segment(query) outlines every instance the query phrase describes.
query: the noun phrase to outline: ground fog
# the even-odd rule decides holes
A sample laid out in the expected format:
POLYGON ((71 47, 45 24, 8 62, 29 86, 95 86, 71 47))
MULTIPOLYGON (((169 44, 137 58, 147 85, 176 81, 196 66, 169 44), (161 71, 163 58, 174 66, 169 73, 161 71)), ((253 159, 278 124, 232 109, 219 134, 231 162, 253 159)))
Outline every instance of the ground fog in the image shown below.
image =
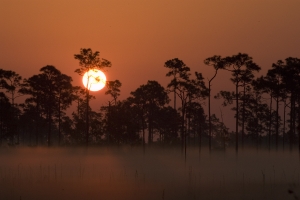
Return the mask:
POLYGON ((114 199, 118 200, 135 199, 248 199, 293 199, 300 198, 300 168, 299 153, 291 151, 274 151, 250 149, 241 150, 237 155, 233 150, 207 152, 203 149, 200 153, 196 147, 188 149, 186 159, 180 148, 168 148, 154 147, 150 148, 130 147, 74 148, 0 148, 0 199, 87 199, 114 199))

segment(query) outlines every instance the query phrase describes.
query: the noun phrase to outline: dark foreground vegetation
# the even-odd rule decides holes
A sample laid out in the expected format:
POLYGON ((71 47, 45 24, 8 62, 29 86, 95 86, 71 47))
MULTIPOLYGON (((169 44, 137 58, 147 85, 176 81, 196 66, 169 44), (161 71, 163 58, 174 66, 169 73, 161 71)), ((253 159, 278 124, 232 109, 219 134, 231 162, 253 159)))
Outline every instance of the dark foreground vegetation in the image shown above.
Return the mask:
MULTIPOLYGON (((213 147, 224 148, 231 145, 237 150, 241 146, 247 145, 258 146, 263 145, 269 148, 291 147, 298 145, 300 151, 300 59, 291 57, 275 62, 264 76, 256 77, 255 73, 261 69, 248 54, 239 54, 225 57, 213 56, 204 60, 204 65, 215 70, 214 76, 206 78, 209 82, 205 82, 201 72, 191 73, 190 68, 181 60, 175 58, 165 62, 166 75, 171 80, 166 89, 155 80, 150 80, 133 91, 127 99, 119 101, 121 82, 117 80, 107 82, 106 94, 112 97, 107 106, 103 106, 97 111, 91 109, 88 103, 96 98, 87 90, 81 87, 72 85, 72 78, 50 65, 41 68, 39 74, 23 79, 17 72, 0 69, 0 144, 32 146, 93 145, 112 144, 149 145, 156 143, 165 145, 180 144, 184 149, 188 144, 200 146, 204 143, 208 144, 209 150, 213 147), (234 132, 230 132, 221 119, 211 112, 211 92, 214 80, 220 70, 227 71, 231 76, 230 80, 235 91, 221 91, 214 97, 222 100, 222 106, 229 106, 235 111, 236 127, 234 132), (70 116, 66 115, 66 111, 72 105, 76 108, 70 116), (20 96, 24 99, 23 103, 15 103, 20 96), (170 96, 175 104, 170 105, 170 96), (203 112, 206 105, 207 107, 208 113, 203 112)), ((90 49, 81 49, 79 54, 75 54, 74 58, 79 61, 79 68, 74 70, 80 75, 92 68, 101 69, 112 66, 108 60, 100 58, 99 52, 94 52, 90 49)))

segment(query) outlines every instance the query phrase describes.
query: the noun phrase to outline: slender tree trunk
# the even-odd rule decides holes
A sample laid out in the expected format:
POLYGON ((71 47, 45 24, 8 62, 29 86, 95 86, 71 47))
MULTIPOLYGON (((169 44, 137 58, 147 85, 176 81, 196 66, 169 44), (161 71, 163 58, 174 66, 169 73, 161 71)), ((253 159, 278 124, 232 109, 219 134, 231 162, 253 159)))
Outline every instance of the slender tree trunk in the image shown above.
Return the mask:
MULTIPOLYGON (((259 132, 258 128, 260 124, 259 125, 258 112, 256 108, 255 113, 256 119, 255 120, 256 130, 255 128, 256 132, 256 146, 258 150, 259 144, 259 132)), ((257 99, 256 97, 256 101, 257 103, 257 99)))
POLYGON ((90 90, 86 89, 86 145, 88 148, 89 138, 89 91, 90 90))
POLYGON ((142 131, 143 137, 142 135, 143 139, 142 137, 143 147, 145 147, 145 131, 144 122, 143 111, 142 113, 141 119, 142 127, 142 131))
POLYGON ((297 125, 298 131, 298 149, 300 153, 300 102, 299 93, 298 96, 298 127, 297 125))
POLYGON ((174 95, 174 110, 176 110, 176 91, 175 93, 176 88, 174 86, 174 93, 173 91, 174 95))
POLYGON ((271 134, 272 120, 272 101, 273 97, 271 93, 270 99, 270 103, 269 116, 269 120, 268 135, 268 147, 270 151, 271 145, 271 134))
POLYGON ((238 83, 240 82, 237 82, 236 85, 236 152, 238 152, 238 122, 239 110, 238 97, 239 99, 238 90, 238 83))
POLYGON ((182 146, 182 150, 183 148, 186 156, 186 141, 185 126, 185 104, 183 99, 182 102, 182 110, 181 125, 181 130, 182 146))
POLYGON ((80 114, 79 116, 80 112, 80 100, 78 98, 77 105, 77 111, 78 119, 80 119, 80 114))
MULTIPOLYGON (((187 136, 187 140, 188 140, 187 144, 190 145, 191 134, 190 136, 191 132, 190 134, 190 128, 191 124, 190 126, 191 122, 191 114, 189 113, 187 120, 187 134, 186 132, 187 136)), ((189 99, 189 105, 191 102, 190 97, 189 99)))
POLYGON ((227 132, 224 126, 223 118, 223 114, 221 108, 220 111, 222 123, 222 138, 223 142, 222 140, 223 144, 223 148, 225 152, 226 149, 226 144, 225 137, 227 132))
MULTIPOLYGON (((2 113, 0 113, 0 148, 2 144, 2 124, 3 122, 2 113)), ((0 111, 2 108, 2 100, 0 97, 0 111)))
POLYGON ((148 114, 149 114, 148 117, 148 144, 151 145, 152 143, 152 128, 153 124, 152 119, 153 118, 152 115, 153 115, 152 112, 152 107, 154 106, 150 105, 150 108, 148 114))
POLYGON ((293 143, 293 138, 294 136, 293 129, 294 131, 293 127, 294 115, 293 117, 294 111, 294 101, 293 94, 292 92, 290 99, 290 129, 289 133, 290 143, 290 149, 292 149, 293 143))
POLYGON ((200 124, 198 132, 199 142, 199 155, 201 151, 202 137, 201 136, 202 132, 202 128, 201 124, 200 124))
POLYGON ((107 140, 108 144, 110 144, 111 130, 111 103, 109 100, 108 104, 109 102, 108 113, 108 127, 107 140))
POLYGON ((255 116, 254 114, 255 127, 256 125, 255 129, 255 133, 253 135, 253 142, 255 139, 256 143, 256 147, 258 150, 258 145, 259 141, 258 143, 259 133, 259 121, 258 112, 259 106, 258 108, 259 103, 257 102, 259 102, 258 98, 258 94, 256 92, 255 95, 255 102, 254 106, 255 106, 254 112, 255 116))
POLYGON ((143 134, 142 138, 143 137, 142 141, 143 145, 143 152, 145 155, 145 145, 146 147, 145 142, 145 129, 144 118, 144 114, 142 110, 141 115, 140 119, 141 117, 142 126, 142 136, 143 134))
MULTIPOLYGON (((3 127, 2 126, 3 120, 2 113, 0 113, 0 148, 2 144, 2 133, 3 127)), ((0 96, 0 110, 1 110, 3 106, 2 105, 2 99, 0 96)))
MULTIPOLYGON (((174 92, 173 90, 174 96, 174 109, 176 112, 177 114, 176 105, 176 90, 175 92, 176 88, 174 86, 174 92)), ((176 122, 176 126, 174 126, 174 135, 178 136, 177 135, 177 117, 175 114, 175 119, 174 119, 176 122)))
POLYGON ((151 139, 151 125, 152 127, 151 122, 150 120, 152 119, 149 119, 148 128, 148 143, 150 146, 152 142, 151 139))
POLYGON ((245 117, 245 99, 246 87, 244 83, 243 90, 243 101, 242 116, 242 149, 244 146, 244 137, 245 135, 244 131, 245 117))
POLYGON ((209 81, 209 89, 208 104, 208 109, 209 125, 209 151, 211 151, 211 142, 212 132, 211 117, 211 88, 210 88, 211 86, 209 81))
POLYGON ((212 80, 216 77, 218 69, 216 69, 215 72, 214 76, 209 80, 209 91, 208 89, 209 93, 208 100, 208 104, 209 120, 209 151, 211 151, 211 144, 212 132, 211 117, 211 84, 212 80))
POLYGON ((29 133, 29 145, 32 146, 33 145, 32 142, 32 134, 30 130, 29 133))
POLYGON ((51 124, 52 126, 51 118, 51 114, 49 110, 48 113, 48 147, 52 146, 51 145, 51 124))
MULTIPOLYGON (((35 137, 36 141, 36 146, 38 146, 38 140, 39 126, 39 118, 38 113, 36 117, 35 128, 35 133, 36 139, 35 137)), ((31 142, 31 137, 30 138, 30 144, 31 142)), ((29 135, 31 136, 31 134, 29 135)))
POLYGON ((286 100, 284 100, 284 106, 283 121, 283 131, 282 142, 283 148, 284 150, 285 142, 285 133, 286 119, 286 108, 287 104, 286 106, 286 100))
POLYGON ((16 120, 15 117, 15 111, 14 107, 15 109, 14 100, 14 94, 12 90, 11 94, 12 102, 12 125, 11 140, 11 144, 14 145, 14 137, 16 124, 15 121, 16 120))
POLYGON ((58 140, 59 147, 61 144, 61 107, 60 100, 61 102, 60 97, 59 95, 58 108, 58 135, 59 139, 58 137, 59 141, 58 140))
POLYGON ((194 137, 193 144, 195 147, 196 145, 196 134, 198 130, 197 131, 198 128, 196 122, 194 124, 195 129, 193 133, 194 134, 193 139, 194 137))
POLYGON ((276 100, 276 150, 278 150, 278 144, 279 130, 279 110, 278 112, 279 108, 279 98, 277 95, 276 100))
POLYGON ((296 107, 297 109, 296 104, 296 99, 294 95, 293 106, 293 121, 292 125, 293 129, 292 127, 293 132, 292 130, 293 135, 293 144, 297 143, 295 142, 297 141, 294 141, 296 138, 296 116, 297 118, 296 113, 296 107))

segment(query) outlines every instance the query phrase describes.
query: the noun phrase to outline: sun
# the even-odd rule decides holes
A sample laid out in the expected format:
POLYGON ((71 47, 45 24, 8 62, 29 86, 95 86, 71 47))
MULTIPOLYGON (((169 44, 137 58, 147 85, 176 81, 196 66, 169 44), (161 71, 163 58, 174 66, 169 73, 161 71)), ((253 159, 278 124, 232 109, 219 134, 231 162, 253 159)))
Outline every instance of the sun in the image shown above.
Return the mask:
POLYGON ((102 89, 105 86, 106 82, 106 78, 105 74, 101 71, 97 69, 92 69, 85 73, 82 79, 82 80, 84 87, 85 87, 91 91, 98 91, 102 89))

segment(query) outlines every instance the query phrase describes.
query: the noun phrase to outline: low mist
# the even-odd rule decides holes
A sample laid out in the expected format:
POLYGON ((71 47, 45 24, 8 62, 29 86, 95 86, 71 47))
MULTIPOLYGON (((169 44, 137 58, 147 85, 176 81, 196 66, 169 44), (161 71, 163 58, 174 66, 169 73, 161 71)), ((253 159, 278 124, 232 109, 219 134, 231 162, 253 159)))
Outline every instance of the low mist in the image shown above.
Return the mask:
POLYGON ((147 147, 149 148, 122 146, 124 147, 77 148, 0 148, 0 199, 7 199, 122 199, 224 199, 294 199, 300 197, 299 187, 300 177, 299 155, 297 151, 274 151, 250 149, 241 150, 238 154, 233 150, 220 151, 216 150, 210 153, 204 150, 200 152, 198 148, 188 148, 186 159, 180 148, 147 147))

